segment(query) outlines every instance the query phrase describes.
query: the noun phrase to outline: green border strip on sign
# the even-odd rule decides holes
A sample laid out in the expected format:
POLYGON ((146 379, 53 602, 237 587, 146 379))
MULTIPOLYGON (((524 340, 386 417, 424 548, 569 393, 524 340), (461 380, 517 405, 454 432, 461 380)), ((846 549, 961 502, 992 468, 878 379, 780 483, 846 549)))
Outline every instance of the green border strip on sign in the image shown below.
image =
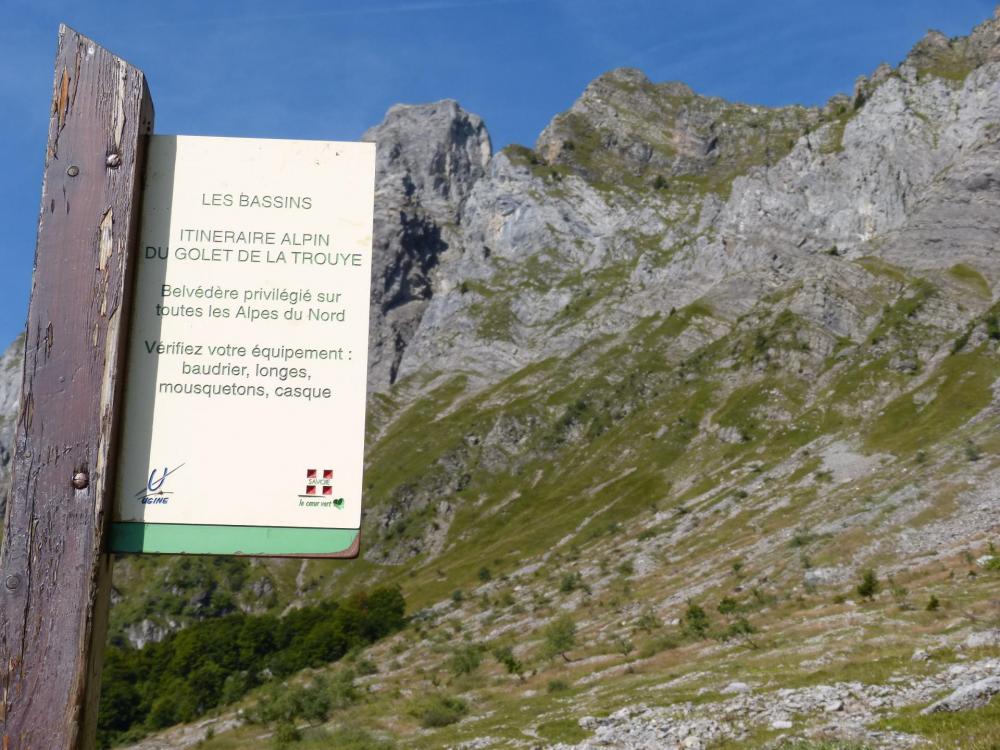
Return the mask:
POLYGON ((138 522, 116 522, 111 525, 110 547, 112 552, 127 553, 202 554, 228 555, 329 556, 345 552, 354 545, 359 535, 359 529, 344 529, 178 524, 153 524, 138 522))

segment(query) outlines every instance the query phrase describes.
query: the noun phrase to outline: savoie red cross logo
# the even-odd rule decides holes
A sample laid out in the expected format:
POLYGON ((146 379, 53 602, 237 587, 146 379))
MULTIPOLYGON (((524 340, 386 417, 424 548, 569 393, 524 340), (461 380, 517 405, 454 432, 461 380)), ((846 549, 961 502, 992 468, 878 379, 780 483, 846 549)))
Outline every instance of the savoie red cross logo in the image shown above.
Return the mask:
POLYGON ((323 469, 321 473, 316 469, 311 468, 306 470, 306 495, 314 495, 319 494, 320 488, 323 495, 332 495, 332 482, 334 473, 332 469, 323 469))

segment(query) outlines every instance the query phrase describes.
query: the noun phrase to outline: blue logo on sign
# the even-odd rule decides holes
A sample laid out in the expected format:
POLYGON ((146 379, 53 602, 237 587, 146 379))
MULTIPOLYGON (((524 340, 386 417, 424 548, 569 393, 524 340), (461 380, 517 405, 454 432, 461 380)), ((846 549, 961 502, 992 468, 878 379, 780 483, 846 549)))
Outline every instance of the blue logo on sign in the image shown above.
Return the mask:
POLYGON ((168 503, 168 495, 173 494, 163 489, 164 485, 168 477, 177 472, 185 464, 181 464, 171 469, 165 465, 161 474, 156 468, 151 471, 145 487, 135 494, 143 505, 156 504, 164 505, 168 503))

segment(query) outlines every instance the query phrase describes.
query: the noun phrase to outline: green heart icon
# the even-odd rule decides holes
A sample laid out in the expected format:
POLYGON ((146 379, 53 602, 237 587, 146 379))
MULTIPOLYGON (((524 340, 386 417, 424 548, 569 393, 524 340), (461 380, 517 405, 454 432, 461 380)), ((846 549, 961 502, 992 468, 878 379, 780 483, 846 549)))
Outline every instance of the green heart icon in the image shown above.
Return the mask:
POLYGON ((333 502, 334 506, 338 508, 342 508, 344 504, 344 499, 342 498, 336 498, 333 502))

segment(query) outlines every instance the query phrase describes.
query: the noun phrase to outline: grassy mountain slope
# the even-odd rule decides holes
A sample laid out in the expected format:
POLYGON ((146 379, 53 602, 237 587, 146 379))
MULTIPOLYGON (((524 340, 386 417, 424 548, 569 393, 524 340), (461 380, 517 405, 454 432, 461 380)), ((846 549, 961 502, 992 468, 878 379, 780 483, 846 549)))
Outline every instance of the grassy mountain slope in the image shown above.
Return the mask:
MULTIPOLYGON (((391 507, 389 526, 369 530, 367 559, 345 564, 305 563, 314 592, 343 591, 374 579, 399 583, 418 614, 405 634, 368 657, 379 666, 362 701, 336 713, 334 724, 374 725, 407 747, 441 747, 489 736, 492 746, 580 740, 589 735, 577 721, 637 703, 654 706, 722 701, 721 688, 736 679, 767 690, 846 682, 883 685, 892 675, 929 676, 963 659, 997 656, 997 649, 957 650, 969 626, 997 623, 1000 570, 976 563, 996 539, 1000 429, 995 383, 1000 375, 995 306, 958 335, 933 328, 921 311, 948 296, 946 289, 879 266, 870 292, 882 306, 876 325, 862 344, 833 339, 772 302, 741 321, 721 321, 701 303, 644 321, 624 336, 591 343, 567 358, 542 362, 469 397, 462 377, 442 377, 426 396, 402 407, 380 398, 367 474, 372 508, 391 507), (444 729, 422 730, 418 695, 437 690, 462 697, 469 717, 444 729), (569 662, 545 654, 545 627, 562 613, 570 613, 578 631, 569 662), (906 342, 917 342, 935 353, 916 370, 896 371, 886 361, 906 342), (483 651, 482 666, 465 675, 452 664, 457 642, 483 651), (531 676, 521 683, 488 654, 507 644, 531 676), (868 604, 855 591, 865 569, 874 569, 883 590, 868 604), (684 629, 690 602, 710 613, 706 634, 684 629), (931 650, 927 662, 909 660, 917 647, 931 650), (933 596, 941 608, 926 611, 933 596)), ((250 747, 264 729, 252 724, 205 747, 250 747)), ((788 733, 747 718, 740 736, 758 741, 788 733)), ((988 713, 971 715, 961 737, 993 736, 988 713)), ((881 719, 874 711, 873 725, 910 731, 923 727, 916 718, 881 719)))

